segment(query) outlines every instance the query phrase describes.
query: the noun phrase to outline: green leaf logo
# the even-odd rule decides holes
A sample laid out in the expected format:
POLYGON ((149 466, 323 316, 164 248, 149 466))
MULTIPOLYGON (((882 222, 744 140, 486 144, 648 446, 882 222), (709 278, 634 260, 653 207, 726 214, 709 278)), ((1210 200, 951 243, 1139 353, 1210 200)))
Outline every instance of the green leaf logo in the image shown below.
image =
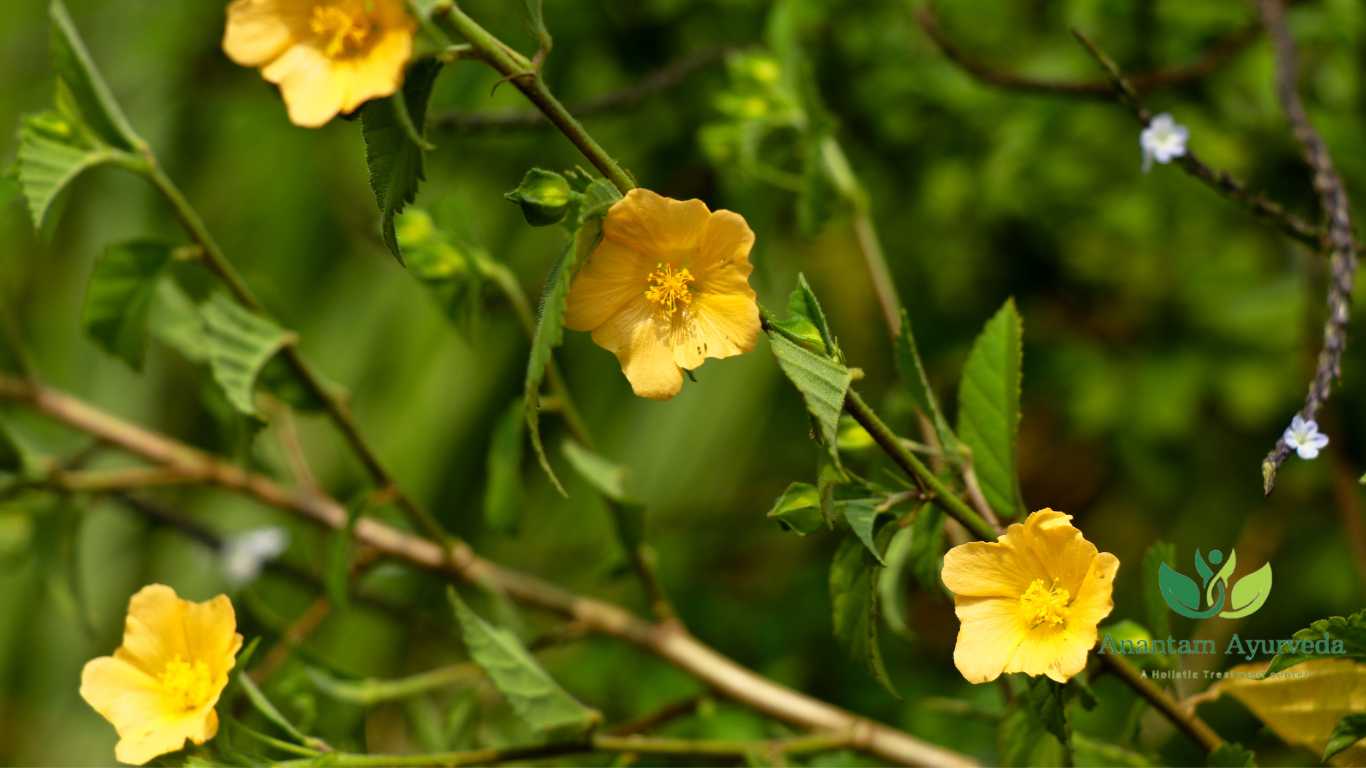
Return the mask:
POLYGON ((1272 570, 1269 562, 1252 573, 1246 575, 1232 586, 1228 602, 1229 609, 1218 614, 1224 618, 1240 618, 1251 614, 1258 610, 1268 598, 1272 584, 1272 570))
POLYGON ((1157 576, 1159 589, 1164 601, 1173 612, 1190 618, 1203 619, 1217 615, 1223 618, 1239 618, 1252 614, 1264 604, 1270 593, 1272 582, 1272 572, 1270 563, 1234 582, 1232 576, 1237 564, 1237 552, 1230 550, 1226 561, 1221 550, 1213 549, 1206 556, 1197 549, 1194 555, 1194 566, 1202 582, 1197 582, 1172 568, 1165 562, 1160 563, 1157 576))

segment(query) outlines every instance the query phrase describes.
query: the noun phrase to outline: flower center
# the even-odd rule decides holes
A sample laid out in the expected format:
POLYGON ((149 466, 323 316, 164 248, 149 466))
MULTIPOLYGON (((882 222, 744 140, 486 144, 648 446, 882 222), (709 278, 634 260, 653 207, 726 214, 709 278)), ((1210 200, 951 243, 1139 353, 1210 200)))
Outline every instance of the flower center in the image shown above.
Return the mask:
POLYGON ((341 2, 314 5, 310 21, 310 29, 325 43, 324 52, 330 59, 346 53, 353 53, 365 44, 373 29, 373 24, 367 12, 365 0, 341 0, 341 2))
POLYGON ((695 279, 687 268, 674 272, 672 265, 659 263, 654 271, 649 276, 649 286, 645 292, 645 298, 655 305, 656 313, 670 318, 676 310, 685 308, 690 304, 692 297, 688 284, 694 282, 695 279))
POLYGON ((1055 585, 1047 587, 1042 579, 1034 579, 1020 599, 1020 606, 1026 621, 1031 629, 1045 624, 1051 627, 1061 627, 1066 623, 1067 609, 1071 594, 1064 588, 1055 585))
POLYGON ((167 664, 160 676, 163 694, 172 707, 185 712, 197 709, 209 700, 211 694, 212 678, 207 665, 202 661, 187 662, 178 654, 174 659, 167 664))

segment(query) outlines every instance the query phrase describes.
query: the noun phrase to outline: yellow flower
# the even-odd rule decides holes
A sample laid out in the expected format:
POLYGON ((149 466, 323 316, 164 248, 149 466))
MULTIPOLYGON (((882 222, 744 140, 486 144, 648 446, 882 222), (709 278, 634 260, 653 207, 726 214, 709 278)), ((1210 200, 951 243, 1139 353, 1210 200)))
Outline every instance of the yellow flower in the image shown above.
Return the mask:
POLYGON ((727 210, 712 211, 700 200, 678 201, 641 189, 635 189, 611 207, 603 224, 603 237, 573 281, 567 300, 565 325, 572 330, 591 331, 594 342, 615 354, 636 395, 665 400, 680 392, 683 371, 698 368, 708 358, 725 358, 753 350, 761 327, 755 293, 747 283, 752 267, 748 257, 755 238, 743 217, 727 210))
POLYGON ((114 751, 117 761, 140 766, 156 756, 180 750, 187 739, 199 745, 214 737, 219 726, 215 708, 242 643, 242 636, 236 633, 235 610, 225 594, 200 604, 180 599, 171 587, 155 584, 144 587, 130 599, 122 645, 110 656, 93 659, 84 666, 80 694, 98 713, 113 725, 120 738, 114 751))
POLYGON ((1001 673, 1023 672, 1031 676, 1043 675, 1062 683, 1085 668, 1088 652, 1097 642, 1097 624, 1113 610, 1112 588, 1119 561, 1113 554, 1100 552, 1070 522, 1072 516, 1046 508, 1033 513, 1022 523, 1013 524, 994 543, 972 542, 955 547, 945 554, 941 576, 946 587, 954 594, 955 608, 960 624, 953 660, 968 682, 981 683, 996 679, 1001 673))
POLYGON ((395 94, 402 82, 404 68, 411 55, 416 25, 400 0, 235 0, 229 5, 222 50, 237 64, 260 68, 265 79, 280 86, 292 122, 303 127, 320 127, 340 113, 351 113, 367 100, 395 94))

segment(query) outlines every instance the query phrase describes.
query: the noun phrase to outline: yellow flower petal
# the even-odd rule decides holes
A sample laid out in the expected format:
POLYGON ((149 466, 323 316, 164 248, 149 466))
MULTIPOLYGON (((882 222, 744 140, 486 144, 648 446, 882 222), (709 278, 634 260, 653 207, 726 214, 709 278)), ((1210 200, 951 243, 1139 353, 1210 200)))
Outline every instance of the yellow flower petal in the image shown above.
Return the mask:
POLYGON ((201 604, 180 599, 170 587, 156 584, 143 588, 130 599, 123 644, 112 656, 93 659, 83 669, 80 693, 85 700, 113 725, 120 738, 114 754, 120 762, 140 765, 162 754, 180 750, 187 740, 200 745, 217 734, 218 720, 215 708, 243 640, 236 630, 235 614, 229 599, 222 595, 201 604))
POLYGON ((1111 612, 1113 583, 1120 562, 1111 553, 1101 553, 1070 523, 1071 516, 1049 509, 1034 512, 1022 523, 1012 524, 996 542, 973 542, 954 547, 945 555, 941 578, 953 594, 960 627, 954 654, 955 664, 966 679, 975 684, 992 680, 1004 673, 1042 674, 1061 683, 1083 670, 1097 639, 1097 624, 1111 612))
POLYGON ((644 188, 636 188, 629 192, 611 208, 604 222, 604 238, 614 241, 658 261, 668 262, 678 266, 686 266, 696 255, 698 245, 711 213, 703 202, 695 199, 682 201, 664 197, 644 188))
POLYGON ((396 93, 402 84, 405 66, 411 56, 413 37, 411 30, 403 28, 385 32, 365 57, 346 60, 334 70, 333 77, 340 81, 344 91, 340 110, 343 114, 353 112, 367 101, 396 93))
POLYGON ((225 53, 237 64, 252 67, 259 67, 273 60, 286 50, 302 29, 306 29, 308 4, 299 0, 235 0, 227 7, 227 19, 222 46, 225 53))
POLYGON ((967 681, 980 684, 994 680, 1005 670, 1025 636, 1026 631, 1019 619, 1017 601, 1012 598, 965 598, 955 600, 955 611, 961 623, 953 656, 955 665, 967 681))
POLYGON ((643 189, 636 189, 612 206, 604 220, 602 239, 574 278, 566 302, 565 325, 572 330, 592 331, 595 342, 616 354, 636 395, 665 400, 681 391, 683 370, 697 369, 708 358, 725 358, 753 350, 761 328, 755 293, 747 282, 753 268, 748 259, 755 236, 741 216, 729 211, 710 212, 701 200, 674 201, 643 189))
POLYGON ((269 81, 279 85, 288 110, 291 122, 302 127, 319 127, 335 117, 341 110, 344 97, 344 81, 333 76, 333 63, 320 51, 309 45, 298 44, 292 47, 276 60, 262 70, 263 76, 269 81))
POLYGON ((566 301, 565 325, 568 329, 579 331, 592 331, 605 323, 629 302, 641 300, 648 287, 648 275, 655 265, 646 255, 621 244, 604 238, 593 251, 574 279, 566 301))
POLYGON ((675 361, 667 327, 663 330, 656 324, 651 306, 640 300, 628 304, 603 325, 593 331, 592 338, 601 346, 615 353, 625 375, 637 396, 653 399, 668 399, 678 394, 682 386, 682 372, 675 361))

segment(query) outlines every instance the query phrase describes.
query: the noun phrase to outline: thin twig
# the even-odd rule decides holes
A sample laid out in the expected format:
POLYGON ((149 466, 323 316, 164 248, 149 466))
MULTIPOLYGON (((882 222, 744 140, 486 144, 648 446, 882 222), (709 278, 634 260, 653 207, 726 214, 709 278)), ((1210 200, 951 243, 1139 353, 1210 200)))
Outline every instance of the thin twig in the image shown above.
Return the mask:
MULTIPOLYGON (((1176 163, 1187 173, 1201 181, 1219 194, 1244 206, 1256 217, 1274 224, 1286 235, 1312 248, 1319 249, 1323 238, 1322 231, 1298 216, 1286 210, 1283 206, 1259 193, 1254 192, 1226 172, 1214 169, 1202 162, 1194 152, 1187 148, 1186 154, 1176 159, 1176 163)), ((1083 33, 1075 29, 1071 32, 1109 76, 1114 97, 1129 108, 1140 125, 1147 126, 1152 116, 1142 102, 1136 90, 1110 57, 1083 33)))
MULTIPOLYGON (((1330 253, 1330 274, 1326 302, 1328 310, 1323 332, 1323 344, 1300 416, 1313 421, 1330 395, 1334 383, 1341 375, 1341 360, 1345 348, 1356 262, 1357 247, 1353 233, 1348 196, 1325 143, 1313 127, 1299 93, 1295 43, 1286 24, 1282 0, 1259 0, 1263 21, 1274 46, 1276 58, 1276 92, 1313 175, 1313 185, 1327 222, 1326 246, 1330 253)), ((1264 492, 1269 495, 1274 487, 1277 470, 1289 455, 1290 449, 1282 435, 1263 462, 1264 492)))
MULTIPOLYGON (((631 85, 570 106, 569 111, 581 119, 603 114, 609 114, 635 107, 653 97, 679 86, 694 74, 725 58, 732 50, 726 47, 715 47, 685 56, 663 67, 649 73, 631 85)), ((434 129, 470 133, 528 130, 554 127, 540 110, 514 110, 510 109, 478 112, 455 112, 435 117, 432 122, 434 129)))
MULTIPOLYGON (((1036 78, 1005 71, 972 56, 963 50, 945 33, 931 4, 926 4, 917 9, 915 14, 918 24, 943 55, 980 82, 1008 90, 1088 99, 1109 100, 1114 89, 1108 80, 1065 80, 1036 78)), ((1183 66, 1173 66, 1133 75, 1128 78, 1137 92, 1146 92, 1193 83, 1211 74, 1247 47, 1257 36, 1260 26, 1255 21, 1223 35, 1202 52, 1194 62, 1183 66)))
POLYGON ((706 699, 706 696, 698 695, 672 702, 642 716, 607 729, 606 734, 617 736, 635 735, 649 732, 678 719, 694 714, 706 699))
MULTIPOLYGON (((688 673, 718 693, 793 726, 811 730, 852 734, 849 746, 891 763, 949 766, 971 765, 971 759, 780 685, 740 665, 695 638, 679 625, 654 625, 613 604, 574 594, 529 574, 508 569, 480 557, 464 543, 457 541, 448 548, 367 517, 355 521, 355 539, 385 555, 457 580, 498 590, 519 602, 571 619, 592 631, 627 641, 688 673)), ((347 525, 349 515, 339 502, 313 490, 285 488, 268 478, 225 463, 211 455, 112 416, 64 393, 0 374, 0 399, 19 402, 75 429, 155 463, 162 464, 209 484, 245 494, 268 506, 292 512, 316 524, 338 531, 347 525)))

